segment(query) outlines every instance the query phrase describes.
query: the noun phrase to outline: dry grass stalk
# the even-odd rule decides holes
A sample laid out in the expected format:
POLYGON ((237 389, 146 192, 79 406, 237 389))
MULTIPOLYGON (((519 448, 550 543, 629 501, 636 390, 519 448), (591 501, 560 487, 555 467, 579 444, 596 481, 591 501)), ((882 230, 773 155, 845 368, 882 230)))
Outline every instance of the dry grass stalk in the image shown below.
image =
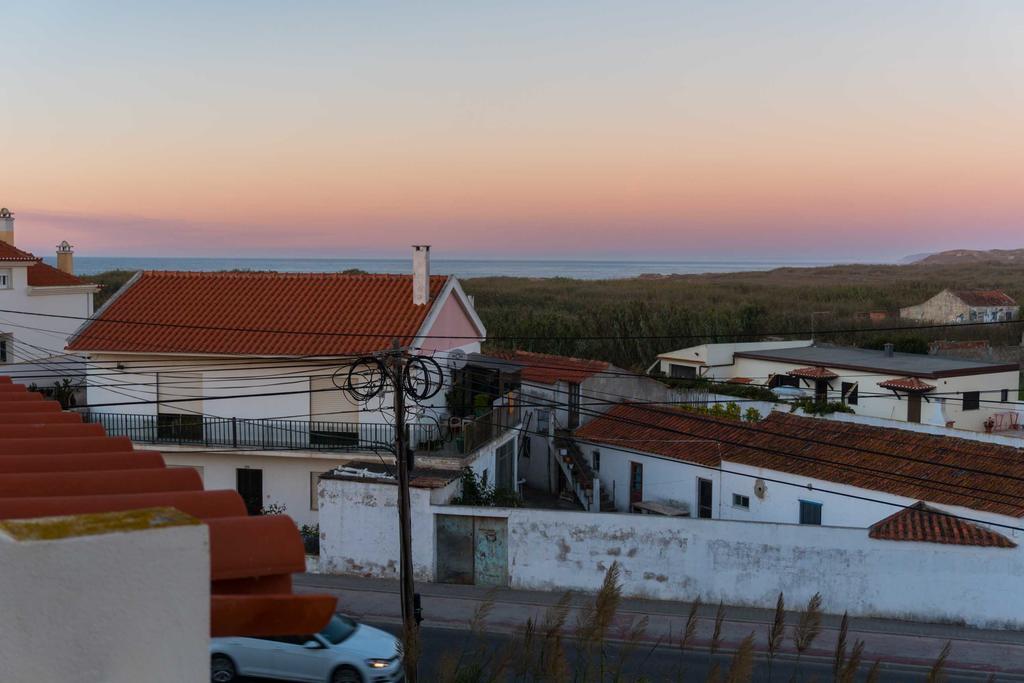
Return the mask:
POLYGON ((865 679, 865 683, 878 683, 880 679, 880 660, 876 659, 869 670, 867 675, 865 679))
POLYGON ((721 645, 721 633, 725 616, 724 604, 720 600, 716 613, 713 632, 710 647, 709 656, 713 658, 717 652, 721 645))
POLYGON ((768 670, 767 679, 770 683, 772 675, 773 661, 784 639, 785 629, 785 605, 784 594, 780 591, 777 601, 773 622, 769 629, 767 644, 767 652, 768 670))
POLYGON ((685 655, 688 648, 693 642, 696 636, 697 622, 697 616, 702 604, 700 597, 698 596, 691 605, 686 620, 679 643, 679 647, 682 665, 678 668, 677 677, 679 681, 686 681, 686 676, 685 655))
POLYGON ((729 683, 748 683, 752 680, 753 672, 753 663, 754 635, 752 631, 741 643, 734 655, 731 661, 729 672, 725 682, 729 683))
POLYGON ((848 613, 844 611, 842 618, 834 652, 832 672, 833 670, 833 682, 838 683, 840 675, 844 668, 846 661, 846 654, 848 627, 849 626, 848 613))
POLYGON ((621 566, 615 561, 607 570, 601 587, 594 599, 593 605, 581 610, 578 618, 576 636, 578 649, 577 656, 578 665, 576 679, 584 682, 592 680, 600 681, 604 679, 607 666, 607 652, 605 648, 605 642, 621 602, 621 566), (597 671, 592 674, 591 667, 595 658, 597 662, 597 671))
POLYGON ((862 660, 865 647, 864 641, 856 639, 849 658, 846 662, 839 674, 839 683, 855 683, 856 679, 856 675, 861 665, 862 660))
POLYGON ((797 653, 795 669, 793 675, 793 681, 800 672, 800 664, 802 656, 811 646, 821 631, 821 609, 822 599, 820 593, 815 593, 808 602, 806 608, 799 616, 798 622, 794 628, 793 638, 797 653))
POLYGON ((951 641, 947 641, 943 647, 938 657, 933 664, 926 679, 928 683, 939 683, 945 679, 943 672, 952 647, 951 641))

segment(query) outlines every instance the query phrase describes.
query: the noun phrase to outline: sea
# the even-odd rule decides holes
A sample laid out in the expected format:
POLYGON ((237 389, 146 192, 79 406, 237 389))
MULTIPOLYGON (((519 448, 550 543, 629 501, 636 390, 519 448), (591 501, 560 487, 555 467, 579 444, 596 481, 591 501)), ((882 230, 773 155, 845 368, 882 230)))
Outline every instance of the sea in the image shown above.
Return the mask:
MULTIPOLYGON (((633 278, 643 275, 662 275, 761 271, 784 267, 809 267, 835 265, 828 261, 806 261, 702 260, 696 261, 530 260, 445 259, 431 259, 431 272, 437 274, 452 274, 462 278, 502 276, 526 278, 551 278, 558 277, 589 280, 633 278)), ((213 258, 102 256, 75 256, 75 270, 77 274, 88 275, 113 270, 160 270, 205 271, 240 270, 292 272, 337 272, 353 269, 374 273, 407 273, 411 271, 411 259, 329 258, 213 258)), ((54 265, 53 257, 44 259, 54 265)))

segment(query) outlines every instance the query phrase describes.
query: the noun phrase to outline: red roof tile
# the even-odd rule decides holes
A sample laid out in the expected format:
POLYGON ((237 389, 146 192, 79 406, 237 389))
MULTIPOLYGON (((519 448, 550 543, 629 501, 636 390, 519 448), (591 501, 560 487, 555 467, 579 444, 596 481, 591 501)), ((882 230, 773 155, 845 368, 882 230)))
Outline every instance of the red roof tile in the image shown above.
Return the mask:
POLYGON ((714 467, 726 461, 923 500, 1022 518, 1024 513, 1024 449, 973 440, 796 415, 775 411, 756 424, 672 410, 623 403, 575 431, 578 438, 714 467), (965 465, 978 472, 957 469, 965 465))
POLYGON ((959 290, 952 293, 970 306, 1016 306, 1016 301, 1003 292, 998 290, 959 290))
POLYGON ((8 243, 0 240, 0 261, 39 261, 40 259, 32 254, 19 249, 8 243))
POLYGON ((790 376, 811 379, 833 379, 838 377, 839 375, 822 367, 805 367, 792 370, 787 373, 790 376))
POLYGON ((878 386, 898 391, 903 391, 919 393, 923 393, 931 391, 937 388, 933 385, 928 384, 913 376, 912 378, 896 378, 883 381, 878 383, 878 386))
POLYGON ((960 545, 1010 548, 1017 547, 1015 543, 1003 535, 989 529, 962 519, 945 514, 927 505, 922 501, 897 512, 869 527, 869 537, 880 540, 925 542, 960 545))
POLYGON ((66 273, 44 262, 41 261, 29 267, 27 273, 28 286, 38 287, 57 286, 73 286, 91 284, 74 275, 66 273))
POLYGON ((291 591, 290 573, 304 570, 304 552, 299 533, 291 519, 283 516, 246 517, 244 503, 236 491, 204 491, 197 473, 191 469, 166 468, 159 453, 133 450, 131 442, 122 437, 109 437, 92 425, 82 424, 80 417, 52 422, 54 417, 64 415, 57 404, 0 376, 0 519, 10 519, 173 507, 202 520, 210 527, 211 597, 211 636, 247 635, 262 636, 315 632, 324 626, 335 609, 336 599, 326 595, 294 595, 291 591))
MULTIPOLYGON (((608 362, 517 350, 513 351, 495 350, 487 353, 488 356, 504 360, 510 360, 521 367, 521 376, 524 381, 548 385, 552 385, 560 381, 579 383, 596 374, 607 370, 610 366, 608 362)), ((516 368, 510 367, 510 372, 516 368)))
MULTIPOLYGON (((328 356, 366 353, 390 346, 392 336, 398 336, 402 344, 411 342, 432 307, 413 305, 411 275, 351 275, 331 273, 219 272, 145 272, 121 291, 72 340, 67 349, 75 351, 164 352, 270 356, 328 356)), ((446 275, 431 277, 431 300, 437 298, 448 279, 446 275)))
POLYGON ((751 384, 755 382, 752 378, 744 377, 731 377, 733 378, 725 379, 726 383, 737 384, 751 384))

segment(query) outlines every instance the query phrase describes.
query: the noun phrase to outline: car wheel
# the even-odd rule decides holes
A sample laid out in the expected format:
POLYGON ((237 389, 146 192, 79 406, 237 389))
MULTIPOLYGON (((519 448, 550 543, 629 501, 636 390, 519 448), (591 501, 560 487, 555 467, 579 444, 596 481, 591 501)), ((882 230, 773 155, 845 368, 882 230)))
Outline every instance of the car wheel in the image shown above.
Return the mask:
POLYGON ((348 666, 344 666, 337 669, 333 674, 331 679, 331 683, 363 683, 363 679, 359 672, 353 668, 348 666))
POLYGON ((213 655, 211 659, 211 679, 212 683, 231 683, 237 680, 237 671, 231 659, 224 655, 213 655))

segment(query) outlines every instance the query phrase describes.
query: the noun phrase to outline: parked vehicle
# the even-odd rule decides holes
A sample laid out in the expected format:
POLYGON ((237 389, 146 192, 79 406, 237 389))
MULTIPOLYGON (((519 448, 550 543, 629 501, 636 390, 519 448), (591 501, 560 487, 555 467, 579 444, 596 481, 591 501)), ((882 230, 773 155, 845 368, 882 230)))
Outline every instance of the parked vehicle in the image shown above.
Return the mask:
POLYGON ((216 683, 230 683, 242 676, 251 676, 317 683, 393 683, 404 680, 402 663, 403 647, 399 640, 384 631, 358 623, 343 615, 335 615, 321 633, 309 635, 257 638, 251 637, 211 638, 211 682, 216 683))

